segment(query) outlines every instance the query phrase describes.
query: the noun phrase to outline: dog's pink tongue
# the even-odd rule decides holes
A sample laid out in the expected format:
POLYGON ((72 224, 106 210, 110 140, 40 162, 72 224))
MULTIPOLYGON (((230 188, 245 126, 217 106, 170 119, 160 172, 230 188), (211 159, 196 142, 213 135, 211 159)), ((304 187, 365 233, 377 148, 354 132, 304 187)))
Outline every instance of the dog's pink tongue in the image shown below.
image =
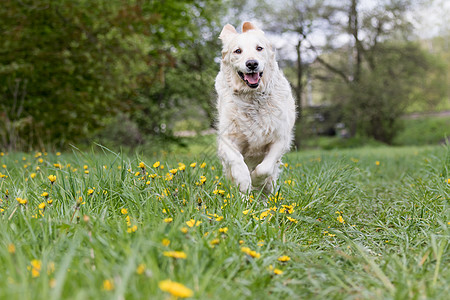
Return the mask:
POLYGON ((259 73, 249 73, 244 75, 244 79, 248 81, 250 84, 254 84, 258 83, 259 79, 259 73))

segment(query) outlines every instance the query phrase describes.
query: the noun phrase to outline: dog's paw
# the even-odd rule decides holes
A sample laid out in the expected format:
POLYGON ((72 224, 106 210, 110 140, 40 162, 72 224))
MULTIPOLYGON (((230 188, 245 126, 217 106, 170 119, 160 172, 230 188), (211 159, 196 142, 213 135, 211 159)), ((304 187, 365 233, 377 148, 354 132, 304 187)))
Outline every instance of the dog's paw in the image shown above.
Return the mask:
POLYGON ((249 192, 251 188, 252 181, 249 172, 247 168, 233 167, 231 170, 233 180, 235 183, 239 188, 240 192, 245 194, 249 192))
POLYGON ((251 179, 252 181, 254 186, 261 186, 265 183, 267 178, 273 175, 273 167, 262 164, 260 164, 252 171, 251 175, 251 179))

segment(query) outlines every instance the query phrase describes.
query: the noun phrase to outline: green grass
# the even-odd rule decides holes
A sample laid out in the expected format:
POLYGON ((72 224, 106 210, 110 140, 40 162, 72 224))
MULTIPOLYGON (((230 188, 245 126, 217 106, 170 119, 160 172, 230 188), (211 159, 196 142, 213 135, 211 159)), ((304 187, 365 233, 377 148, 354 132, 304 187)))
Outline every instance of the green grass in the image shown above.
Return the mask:
POLYGON ((406 119, 402 120, 403 124, 403 128, 393 142, 398 145, 416 145, 435 144, 442 143, 446 138, 450 138, 450 117, 426 117, 428 118, 410 119, 406 119))
POLYGON ((444 299, 450 292, 449 210, 450 188, 450 147, 429 147, 385 147, 330 151, 306 151, 287 155, 278 193, 266 202, 255 192, 254 199, 242 197, 221 175, 221 168, 214 154, 147 157, 81 152, 42 155, 11 153, 0 156, 0 172, 8 177, 0 178, 0 299, 167 299, 170 295, 159 288, 158 283, 167 279, 181 283, 192 290, 194 299, 425 299, 444 299), (186 171, 177 171, 172 180, 165 180, 167 171, 178 167, 178 161, 186 165, 186 171), (184 251, 186 258, 174 258, 163 255, 168 250, 184 251), (284 254, 291 258, 286 262, 277 261, 284 254), (158 159, 165 169, 152 167, 158 159), (16 198, 27 199, 27 205, 20 205, 16 198), (191 228, 187 223, 191 219, 199 222, 191 228), (55 183, 51 184, 48 175, 56 175, 55 183), (146 176, 138 165, 144 161, 146 176), (38 208, 40 203, 47 203, 44 210, 38 208), (282 270, 282 274, 274 275, 274 269, 282 270), (163 245, 163 239, 170 240, 170 245, 163 245), (50 193, 48 198, 42 196, 43 191, 50 193), (192 162, 198 163, 195 168, 189 167, 192 162), (160 176, 153 179, 147 176, 153 174, 160 176), (207 180, 201 185, 201 176, 207 180), (125 207, 127 214, 120 212, 125 207))

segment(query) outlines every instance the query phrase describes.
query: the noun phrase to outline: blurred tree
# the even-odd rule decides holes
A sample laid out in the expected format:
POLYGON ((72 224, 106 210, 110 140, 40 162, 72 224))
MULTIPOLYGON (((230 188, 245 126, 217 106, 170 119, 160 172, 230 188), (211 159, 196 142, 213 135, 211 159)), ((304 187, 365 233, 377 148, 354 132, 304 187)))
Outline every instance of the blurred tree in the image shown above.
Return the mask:
MULTIPOLYGON (((359 0, 350 0, 348 4, 335 7, 335 11, 348 14, 347 22, 340 23, 330 22, 343 32, 349 36, 349 45, 340 49, 348 49, 340 52, 345 54, 334 62, 326 61, 323 56, 317 56, 316 60, 339 79, 335 93, 341 96, 334 99, 343 99, 342 106, 345 111, 347 124, 350 125, 351 134, 354 135, 358 132, 386 143, 391 143, 399 127, 399 118, 414 101, 423 101, 420 90, 425 91, 429 89, 430 85, 442 87, 445 83, 440 80, 439 76, 435 76, 433 80, 426 82, 425 78, 430 74, 443 71, 440 65, 422 50, 418 44, 408 42, 411 30, 411 26, 406 17, 407 13, 415 3, 411 1, 396 0, 388 1, 379 1, 378 5, 359 10, 359 0), (342 91, 342 84, 347 87, 347 91, 342 91)), ((328 48, 336 52, 336 43, 333 43, 336 35, 329 39, 328 48)), ((428 100, 433 96, 441 98, 445 89, 439 88, 434 95, 428 95, 428 100)))
MULTIPOLYGON (((0 7, 0 112, 0 134, 3 147, 30 147, 50 145, 62 146, 88 137, 118 112, 124 112, 127 117, 137 123, 144 134, 164 131, 162 124, 166 123, 177 104, 176 97, 171 96, 175 91, 170 87, 182 83, 170 77, 182 72, 169 73, 183 64, 181 59, 200 49, 185 49, 207 33, 216 15, 215 8, 221 3, 217 0, 195 1, 191 0, 171 1, 135 0, 131 1, 119 0, 63 0, 59 1, 43 0, 5 0, 0 7), (204 27, 196 27, 201 23, 204 27)), ((212 61, 208 55, 201 70, 191 70, 192 75, 202 73, 212 61)))

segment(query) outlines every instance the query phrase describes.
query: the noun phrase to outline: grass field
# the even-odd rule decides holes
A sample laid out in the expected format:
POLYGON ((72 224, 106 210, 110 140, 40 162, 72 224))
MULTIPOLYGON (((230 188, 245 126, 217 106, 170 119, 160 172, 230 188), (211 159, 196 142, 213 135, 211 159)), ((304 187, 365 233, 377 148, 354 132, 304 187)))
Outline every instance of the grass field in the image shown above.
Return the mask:
POLYGON ((0 153, 0 299, 167 299, 185 296, 198 299, 445 299, 450 292, 449 210, 450 188, 450 146, 425 147, 369 148, 346 150, 291 153, 285 157, 285 167, 280 180, 278 193, 265 201, 257 192, 251 197, 243 197, 221 176, 221 168, 213 153, 194 156, 186 155, 175 156, 166 154, 155 157, 127 156, 108 152, 92 153, 0 153))

